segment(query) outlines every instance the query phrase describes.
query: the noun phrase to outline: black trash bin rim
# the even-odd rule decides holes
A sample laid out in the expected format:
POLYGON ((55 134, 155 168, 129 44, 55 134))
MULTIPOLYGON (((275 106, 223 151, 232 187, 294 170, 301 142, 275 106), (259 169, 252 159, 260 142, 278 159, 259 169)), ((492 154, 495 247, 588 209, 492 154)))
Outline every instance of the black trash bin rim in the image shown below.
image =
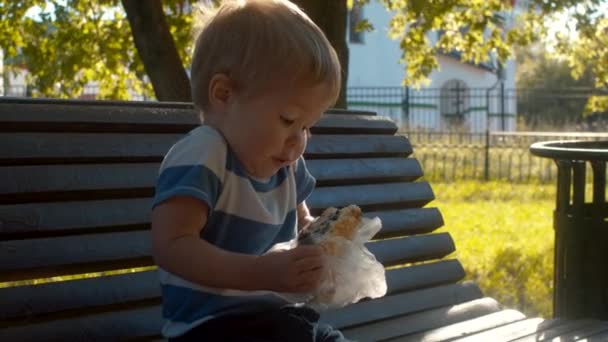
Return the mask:
POLYGON ((598 141, 564 140, 558 141, 548 141, 533 143, 530 147, 530 152, 534 155, 549 158, 563 160, 575 160, 608 161, 608 140, 598 141))

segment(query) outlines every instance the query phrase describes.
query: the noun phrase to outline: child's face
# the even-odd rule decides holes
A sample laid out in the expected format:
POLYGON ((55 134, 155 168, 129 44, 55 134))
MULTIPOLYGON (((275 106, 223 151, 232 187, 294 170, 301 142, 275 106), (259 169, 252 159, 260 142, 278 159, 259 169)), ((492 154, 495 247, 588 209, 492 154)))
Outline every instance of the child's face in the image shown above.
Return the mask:
POLYGON ((324 84, 311 87, 298 87, 290 89, 279 89, 247 98, 236 96, 226 112, 222 132, 233 150, 250 175, 255 177, 264 178, 270 177, 281 168, 294 162, 303 154, 307 141, 309 128, 317 122, 330 104, 328 97, 328 89, 324 84))

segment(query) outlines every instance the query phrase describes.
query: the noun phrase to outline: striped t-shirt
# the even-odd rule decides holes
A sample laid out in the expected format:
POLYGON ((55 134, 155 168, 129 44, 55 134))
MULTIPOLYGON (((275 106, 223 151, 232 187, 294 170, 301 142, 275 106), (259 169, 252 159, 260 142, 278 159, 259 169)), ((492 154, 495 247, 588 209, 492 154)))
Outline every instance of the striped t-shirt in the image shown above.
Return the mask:
MULTIPOLYGON (((201 238, 225 250, 255 255, 263 254, 277 244, 293 240, 297 233, 297 205, 304 201, 314 188, 315 181, 308 171, 302 158, 291 166, 282 168, 269 179, 261 180, 249 176, 227 144, 222 135, 212 127, 203 125, 193 130, 170 149, 161 164, 153 207, 173 196, 180 195, 190 196, 205 202, 209 208, 207 223, 201 233, 201 238)), ((206 320, 229 313, 255 311, 286 304, 285 300, 271 292, 248 292, 204 287, 181 278, 159 267, 162 294, 164 326, 163 333, 166 337, 178 336, 206 320)))

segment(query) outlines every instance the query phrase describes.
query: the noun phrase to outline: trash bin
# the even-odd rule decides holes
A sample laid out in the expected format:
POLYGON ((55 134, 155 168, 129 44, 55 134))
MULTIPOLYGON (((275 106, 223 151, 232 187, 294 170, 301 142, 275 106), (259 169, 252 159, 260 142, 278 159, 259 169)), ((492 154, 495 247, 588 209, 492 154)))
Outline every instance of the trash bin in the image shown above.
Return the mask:
POLYGON ((555 246, 554 265, 554 317, 572 319, 583 318, 608 319, 608 207, 606 197, 606 166, 608 159, 608 141, 551 141, 531 144, 530 150, 533 155, 554 159, 558 168, 556 207, 554 213, 555 246), (587 198, 585 191, 586 185, 592 188, 591 198, 587 198))

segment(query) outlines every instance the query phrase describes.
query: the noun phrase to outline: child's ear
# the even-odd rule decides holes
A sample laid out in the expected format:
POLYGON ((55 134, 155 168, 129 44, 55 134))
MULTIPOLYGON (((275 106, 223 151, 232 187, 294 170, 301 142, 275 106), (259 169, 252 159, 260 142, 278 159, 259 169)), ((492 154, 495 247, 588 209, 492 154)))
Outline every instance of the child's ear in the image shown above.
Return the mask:
POLYGON ((227 106, 230 100, 234 93, 231 80, 224 74, 214 74, 209 83, 209 95, 208 93, 210 107, 215 109, 217 111, 223 112, 227 106))

